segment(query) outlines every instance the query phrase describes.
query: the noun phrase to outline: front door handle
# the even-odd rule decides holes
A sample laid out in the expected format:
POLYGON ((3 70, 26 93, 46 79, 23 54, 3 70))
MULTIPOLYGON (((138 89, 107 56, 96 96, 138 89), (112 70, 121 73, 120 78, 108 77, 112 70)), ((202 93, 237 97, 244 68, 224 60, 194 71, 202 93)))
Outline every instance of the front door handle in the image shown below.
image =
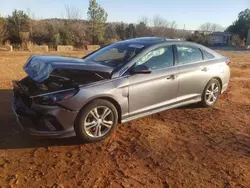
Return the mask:
POLYGON ((171 75, 168 77, 167 78, 169 81, 170 79, 173 80, 179 76, 173 75, 171 75))

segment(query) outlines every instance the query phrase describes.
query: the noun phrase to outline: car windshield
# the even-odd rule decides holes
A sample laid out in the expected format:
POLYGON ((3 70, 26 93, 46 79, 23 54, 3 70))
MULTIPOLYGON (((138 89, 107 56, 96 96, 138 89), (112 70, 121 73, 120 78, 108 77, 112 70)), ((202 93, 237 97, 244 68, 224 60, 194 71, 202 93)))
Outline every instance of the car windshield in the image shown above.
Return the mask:
POLYGON ((117 68, 115 67, 119 67, 125 64, 138 54, 144 49, 144 45, 138 44, 133 44, 124 42, 120 42, 118 43, 112 44, 99 50, 83 59, 87 63, 94 63, 92 62, 98 63, 112 67, 117 68))

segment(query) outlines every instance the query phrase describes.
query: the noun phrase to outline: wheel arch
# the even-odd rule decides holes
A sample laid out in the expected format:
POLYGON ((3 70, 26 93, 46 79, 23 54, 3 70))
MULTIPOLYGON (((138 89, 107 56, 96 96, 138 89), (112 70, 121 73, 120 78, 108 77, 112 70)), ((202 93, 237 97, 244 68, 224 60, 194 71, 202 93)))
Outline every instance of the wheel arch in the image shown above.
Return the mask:
MULTIPOLYGON (((213 80, 215 80, 219 82, 220 87, 222 87, 222 81, 220 77, 215 77, 217 76, 213 77, 210 79, 208 81, 204 87, 202 91, 201 100, 200 105, 203 107, 209 107, 214 106, 216 102, 218 100, 218 96, 217 98, 215 102, 215 103, 211 104, 213 105, 209 105, 204 101, 205 91, 205 90, 210 82, 213 80)), ((221 92, 220 90, 220 92, 219 95, 221 92)))
MULTIPOLYGON (((219 81, 221 90, 222 90, 222 81, 220 77, 213 77, 213 78, 209 80, 209 82, 213 79, 215 79, 219 81)), ((220 92, 221 92, 221 91, 220 90, 220 92)))
POLYGON ((120 104, 113 98, 109 96, 98 96, 98 97, 90 99, 90 100, 85 103, 84 104, 79 111, 76 118, 75 119, 75 124, 79 118, 80 111, 87 105, 93 101, 96 100, 100 99, 109 101, 110 102, 114 105, 117 111, 118 115, 118 122, 121 123, 122 116, 122 112, 120 104))
POLYGON ((221 89, 222 87, 222 81, 220 77, 211 77, 213 78, 209 79, 205 85, 202 90, 202 94, 203 94, 206 87, 211 80, 214 79, 218 80, 220 84, 221 89))
POLYGON ((115 99, 111 97, 106 97, 108 96, 104 97, 100 97, 93 100, 100 99, 106 100, 112 103, 115 107, 117 111, 118 115, 118 122, 121 123, 121 120, 122 112, 120 104, 115 99))

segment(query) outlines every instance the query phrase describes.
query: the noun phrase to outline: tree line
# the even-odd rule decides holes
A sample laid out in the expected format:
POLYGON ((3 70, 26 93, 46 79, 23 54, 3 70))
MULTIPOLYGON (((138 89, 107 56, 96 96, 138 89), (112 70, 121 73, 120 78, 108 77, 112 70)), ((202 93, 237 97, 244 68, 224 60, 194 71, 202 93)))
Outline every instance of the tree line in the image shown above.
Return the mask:
MULTIPOLYGON (((105 45, 119 40, 123 40, 131 38, 149 36, 154 36, 172 38, 185 38, 191 40, 201 38, 204 34, 197 32, 192 33, 188 31, 177 29, 177 23, 174 21, 170 22, 161 16, 157 15, 150 19, 146 17, 141 18, 136 24, 134 23, 127 24, 122 22, 118 23, 107 23, 108 14, 100 4, 95 0, 90 0, 87 15, 87 20, 81 20, 81 11, 76 7, 70 6, 66 6, 65 9, 66 18, 58 19, 50 19, 36 20, 22 10, 15 10, 6 18, 0 17, 0 43, 9 43, 15 46, 13 47, 27 48, 28 43, 33 43, 39 45, 45 44, 54 49, 58 45, 72 45, 76 47, 82 47, 88 44, 96 44, 105 45)), ((250 10, 246 9, 245 11, 240 12, 237 20, 225 30, 233 33, 243 40, 247 38, 247 32, 250 27, 250 10)), ((207 31, 222 31, 224 30, 220 25, 211 23, 204 23, 199 28, 202 32, 207 31)), ((198 41, 202 43, 202 40, 198 41)))

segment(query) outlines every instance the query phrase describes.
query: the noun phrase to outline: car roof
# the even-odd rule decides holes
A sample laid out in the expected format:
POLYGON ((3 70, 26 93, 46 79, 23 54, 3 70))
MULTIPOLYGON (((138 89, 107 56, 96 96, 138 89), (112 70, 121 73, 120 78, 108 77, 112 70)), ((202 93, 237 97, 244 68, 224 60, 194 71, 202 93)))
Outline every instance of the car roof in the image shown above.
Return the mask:
POLYGON ((177 44, 179 43, 183 44, 183 43, 187 45, 191 45, 204 50, 210 53, 211 53, 216 56, 220 56, 221 58, 221 55, 216 52, 212 50, 211 49, 199 44, 193 42, 181 40, 179 39, 171 39, 159 37, 139 37, 141 38, 136 38, 124 40, 125 41, 120 41, 121 43, 134 44, 142 45, 147 48, 151 46, 158 45, 156 44, 171 43, 169 42, 177 44))
POLYGON ((141 44, 145 46, 149 46, 162 43, 167 42, 180 42, 180 40, 176 39, 172 39, 157 37, 141 37, 139 38, 135 38, 122 41, 122 42, 131 43, 141 44))

